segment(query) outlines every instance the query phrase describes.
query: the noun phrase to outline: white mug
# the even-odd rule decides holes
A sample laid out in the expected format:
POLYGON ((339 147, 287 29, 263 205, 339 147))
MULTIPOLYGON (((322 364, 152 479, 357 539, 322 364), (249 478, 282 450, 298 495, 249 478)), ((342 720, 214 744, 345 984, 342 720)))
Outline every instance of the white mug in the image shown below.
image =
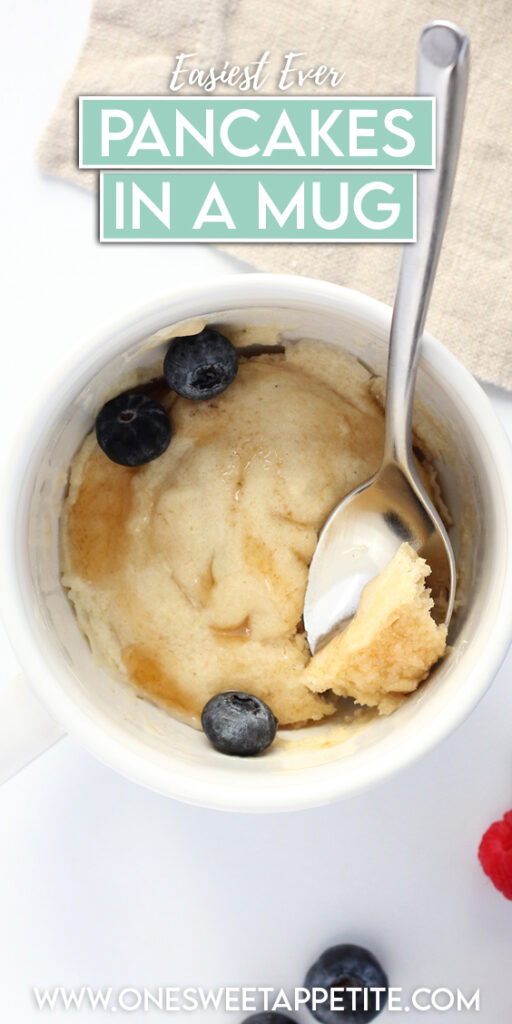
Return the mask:
POLYGON ((388 718, 379 718, 341 743, 321 742, 327 724, 284 733, 282 741, 264 755, 253 759, 230 758, 216 752, 201 733, 138 696, 132 687, 109 676, 93 659, 60 583, 58 543, 59 510, 70 460, 93 423, 100 395, 132 368, 152 364, 165 349, 165 338, 179 322, 198 317, 227 328, 261 325, 277 327, 286 338, 307 337, 342 345, 382 375, 385 371, 391 309, 365 295, 319 281, 278 275, 247 274, 199 284, 154 302, 99 334, 60 371, 13 454, 2 533, 2 572, 5 625, 25 677, 5 692, 0 717, 3 776, 7 777, 66 731, 73 735, 94 755, 132 780, 177 799, 218 809, 261 812, 292 810, 324 804, 355 793, 401 770, 440 741, 469 713, 489 685, 512 639, 512 463, 509 443, 485 393, 454 356, 429 334, 424 335, 418 380, 418 394, 445 427, 449 464, 440 467, 442 482, 456 520, 465 502, 473 507, 471 587, 447 654, 426 683, 388 718))

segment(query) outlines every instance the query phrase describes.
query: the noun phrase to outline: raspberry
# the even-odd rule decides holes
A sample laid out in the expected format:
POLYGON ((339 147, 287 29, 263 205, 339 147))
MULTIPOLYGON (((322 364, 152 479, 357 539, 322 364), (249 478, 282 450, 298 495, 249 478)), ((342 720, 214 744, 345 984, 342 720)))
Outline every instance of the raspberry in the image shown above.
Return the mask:
POLYGON ((485 833, 481 841, 478 853, 479 859, 484 871, 491 880, 496 888, 508 899, 512 900, 512 811, 508 811, 501 821, 494 822, 485 833))

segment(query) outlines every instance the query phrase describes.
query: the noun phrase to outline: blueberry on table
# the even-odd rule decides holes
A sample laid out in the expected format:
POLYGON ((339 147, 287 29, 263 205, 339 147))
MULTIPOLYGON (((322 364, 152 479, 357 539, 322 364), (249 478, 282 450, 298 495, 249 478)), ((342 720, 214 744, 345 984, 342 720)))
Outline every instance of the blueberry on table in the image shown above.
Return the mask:
POLYGON ((257 697, 244 692, 226 691, 211 698, 204 707, 201 719, 204 732, 214 747, 222 753, 239 756, 254 756, 268 748, 274 740, 277 728, 277 720, 266 703, 257 697))
POLYGON ((140 466, 160 456, 168 447, 171 436, 171 425, 167 414, 163 406, 153 399, 142 393, 129 391, 119 395, 106 403, 96 418, 96 435, 98 443, 104 452, 113 462, 130 467, 140 466))
POLYGON ((336 993, 336 1001, 339 1008, 331 1008, 329 1001, 317 1003, 316 1008, 309 1004, 309 1008, 315 1018, 324 1024, 366 1024, 374 1019, 386 1005, 389 984, 386 974, 372 953, 363 947, 353 944, 341 944, 328 948, 312 966, 306 975, 305 986, 310 992, 314 989, 360 989, 356 994, 350 991, 336 993))
POLYGON ((277 1011, 268 1011, 264 1012, 259 1012, 252 1014, 241 1023, 243 1024, 292 1024, 291 1018, 277 1011))
POLYGON ((205 400, 215 397, 225 390, 235 378, 238 368, 238 359, 236 350, 228 338, 212 328, 205 327, 200 333, 191 336, 174 338, 171 342, 164 360, 164 375, 169 386, 182 397, 194 400, 205 400))

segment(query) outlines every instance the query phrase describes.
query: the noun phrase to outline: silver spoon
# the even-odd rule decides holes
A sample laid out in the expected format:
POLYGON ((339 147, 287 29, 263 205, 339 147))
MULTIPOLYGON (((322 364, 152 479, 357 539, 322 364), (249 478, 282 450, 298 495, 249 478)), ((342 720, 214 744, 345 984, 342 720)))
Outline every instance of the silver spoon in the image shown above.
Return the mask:
POLYGON ((435 602, 433 612, 438 621, 449 623, 453 607, 456 573, 454 556, 446 530, 419 477, 412 451, 412 411, 420 343, 450 202, 461 133, 469 64, 469 39, 458 27, 442 20, 427 25, 419 39, 416 94, 436 97, 436 169, 418 173, 417 241, 403 247, 390 334, 387 381, 384 458, 379 472, 345 498, 334 510, 323 527, 310 567, 304 612, 304 625, 312 653, 353 618, 364 585, 384 569, 405 540, 427 561, 432 570, 427 582, 435 602))

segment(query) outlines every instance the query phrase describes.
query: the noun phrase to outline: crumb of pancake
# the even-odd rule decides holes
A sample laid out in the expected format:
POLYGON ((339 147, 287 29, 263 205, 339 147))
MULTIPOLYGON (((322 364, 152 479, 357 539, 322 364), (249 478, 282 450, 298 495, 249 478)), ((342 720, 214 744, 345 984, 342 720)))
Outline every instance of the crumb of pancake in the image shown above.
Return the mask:
POLYGON ((380 714, 388 714, 401 704, 405 695, 416 689, 419 683, 426 678, 432 666, 444 653, 446 645, 446 627, 435 622, 431 614, 433 602, 425 582, 431 571, 425 560, 419 557, 409 545, 404 542, 386 568, 364 588, 356 614, 350 624, 313 657, 305 672, 305 683, 317 693, 329 689, 341 696, 350 696, 359 704, 377 708, 380 714))

